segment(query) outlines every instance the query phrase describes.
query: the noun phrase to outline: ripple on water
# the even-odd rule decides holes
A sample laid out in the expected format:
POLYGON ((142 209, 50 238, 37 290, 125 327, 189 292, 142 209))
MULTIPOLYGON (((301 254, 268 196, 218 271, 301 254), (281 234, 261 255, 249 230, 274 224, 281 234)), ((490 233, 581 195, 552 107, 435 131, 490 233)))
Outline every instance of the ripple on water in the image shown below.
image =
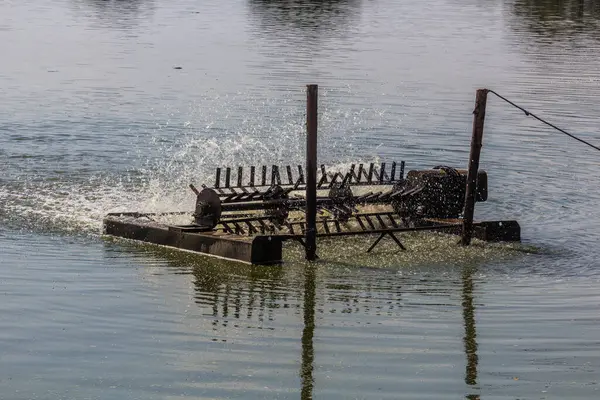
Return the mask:
POLYGON ((356 238, 331 246, 323 240, 317 269, 308 267, 298 246, 285 246, 291 262, 277 269, 242 266, 170 250, 99 239, 102 216, 111 211, 192 209, 194 199, 186 185, 213 182, 213 167, 282 163, 303 164, 306 83, 320 84, 319 160, 325 163, 405 159, 409 169, 466 164, 475 88, 489 87, 564 128, 594 142, 598 125, 598 11, 592 2, 520 0, 500 1, 367 2, 350 0, 311 2, 235 1, 148 0, 140 1, 40 0, 36 2, 0 2, 2 49, 0 116, 0 308, 0 393, 14 399, 51 398, 350 398, 598 398, 598 287, 597 209, 600 178, 593 153, 489 96, 481 166, 490 174, 490 201, 477 205, 477 217, 520 220, 526 244, 457 246, 454 238, 442 235, 400 234, 409 251, 401 252, 385 239, 370 256, 364 253, 370 242, 356 238))

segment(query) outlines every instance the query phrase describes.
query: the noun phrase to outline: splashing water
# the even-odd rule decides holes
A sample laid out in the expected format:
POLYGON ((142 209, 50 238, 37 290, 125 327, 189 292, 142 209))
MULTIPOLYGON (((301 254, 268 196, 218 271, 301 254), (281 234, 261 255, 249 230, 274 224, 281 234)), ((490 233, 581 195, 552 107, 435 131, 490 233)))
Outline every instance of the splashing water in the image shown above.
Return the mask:
MULTIPOLYGON (((0 180, 0 223, 18 229, 65 234, 99 235, 102 230, 102 221, 107 213, 133 211, 145 212, 192 211, 196 198, 188 188, 189 183, 214 185, 214 168, 244 166, 248 175, 249 165, 304 165, 304 104, 300 95, 292 94, 277 100, 255 100, 239 94, 235 96, 216 96, 204 99, 185 113, 167 107, 165 116, 154 110, 153 117, 167 122, 155 123, 154 129, 140 129, 135 139, 118 131, 112 135, 113 158, 100 164, 100 168, 87 177, 70 170, 58 176, 42 168, 35 178, 18 176, 4 184, 0 180), (111 168, 118 160, 125 164, 124 170, 111 168), (128 155, 120 154, 128 148, 128 155)), ((373 148, 366 147, 371 133, 382 124, 388 124, 380 110, 356 110, 344 108, 336 97, 324 91, 325 105, 320 111, 319 140, 319 160, 329 165, 332 172, 347 169, 352 162, 379 162, 380 143, 373 148), (356 157, 356 152, 363 149, 363 157, 356 157)), ((403 235, 415 251, 399 252, 390 243, 382 243, 377 254, 364 255, 364 240, 352 238, 337 246, 325 245, 334 250, 326 257, 337 264, 360 264, 366 266, 380 266, 448 262, 448 255, 456 262, 473 262, 481 259, 498 259, 514 252, 481 243, 471 249, 456 250, 455 240, 447 235, 403 235)), ((296 248, 288 252, 292 259, 301 259, 296 248)))
MULTIPOLYGON (((296 93, 289 93, 275 100, 256 99, 239 93, 233 96, 208 95, 184 113, 166 106, 164 110, 153 110, 151 118, 165 122, 144 121, 133 124, 139 130, 135 134, 120 121, 108 139, 103 135, 86 135, 98 141, 87 146, 97 148, 88 158, 97 157, 99 166, 89 174, 81 174, 80 165, 86 161, 83 156, 74 160, 51 153, 70 154, 79 132, 75 132, 61 143, 61 135, 46 134, 50 146, 28 173, 21 173, 22 165, 16 165, 0 183, 0 224, 13 228, 45 232, 94 235, 101 233, 102 219, 107 213, 125 211, 160 212, 193 210, 195 198, 188 188, 189 183, 213 185, 215 167, 284 164, 304 164, 304 99, 296 93), (50 167, 50 157, 58 158, 60 174, 50 167), (123 168, 112 168, 116 164, 124 164, 123 168)), ((342 108, 335 96, 329 96, 320 112, 320 160, 350 160, 361 137, 380 123, 381 113, 376 110, 355 110, 342 108)), ((19 133, 21 142, 8 142, 9 149, 15 158, 29 152, 25 134, 19 133)), ((60 132, 67 128, 51 125, 49 129, 60 132)), ((107 122, 102 119, 99 129, 106 129, 107 122)), ((378 157, 372 156, 365 161, 376 161, 378 157)), ((342 168, 348 163, 341 163, 336 168, 342 168)), ((327 98, 329 92, 323 92, 321 96, 327 98)), ((88 121, 84 129, 91 129, 88 121)))

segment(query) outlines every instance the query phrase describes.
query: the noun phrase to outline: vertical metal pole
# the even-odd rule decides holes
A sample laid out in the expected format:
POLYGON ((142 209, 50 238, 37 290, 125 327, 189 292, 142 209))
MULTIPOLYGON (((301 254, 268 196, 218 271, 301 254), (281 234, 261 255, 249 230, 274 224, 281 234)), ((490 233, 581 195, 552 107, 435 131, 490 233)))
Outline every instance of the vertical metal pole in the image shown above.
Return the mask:
POLYGON ((486 105, 488 89, 478 89, 476 95, 476 101, 475 108, 473 112, 474 116, 470 154, 466 187, 464 211, 461 242, 462 245, 469 245, 471 241, 473 230, 473 222, 475 199, 475 194, 482 142, 486 105))
POLYGON ((318 85, 307 85, 307 141, 306 164, 306 259, 313 262, 316 258, 316 195, 317 173, 317 130, 318 122, 317 118, 318 90, 318 85))

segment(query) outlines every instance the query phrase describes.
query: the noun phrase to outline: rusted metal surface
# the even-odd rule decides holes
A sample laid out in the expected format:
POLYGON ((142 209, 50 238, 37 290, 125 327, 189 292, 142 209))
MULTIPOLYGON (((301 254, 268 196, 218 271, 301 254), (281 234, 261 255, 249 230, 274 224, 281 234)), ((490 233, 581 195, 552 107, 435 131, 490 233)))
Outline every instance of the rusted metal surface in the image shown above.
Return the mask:
MULTIPOLYGON (((318 85, 307 85, 307 124, 306 171, 305 205, 306 223, 305 243, 306 255, 306 260, 313 261, 316 259, 316 224, 317 202, 317 184, 316 180, 317 160, 317 137, 318 115, 318 85)), ((327 175, 323 173, 323 179, 327 175)))
MULTIPOLYGON (((179 225, 170 225, 154 221, 155 214, 133 213, 112 213, 104 219, 104 234, 191 251, 252 264, 269 265, 283 262, 282 253, 282 243, 293 239, 305 246, 305 221, 296 221, 277 226, 267 218, 253 217, 233 219, 223 219, 215 229, 208 230, 195 224, 179 225)), ((462 219, 422 219, 417 226, 405 226, 393 212, 388 213, 364 213, 356 215, 345 224, 330 218, 316 219, 316 237, 330 237, 363 236, 376 239, 369 247, 365 246, 366 252, 371 252, 386 236, 395 241, 401 250, 407 250, 396 235, 408 232, 431 231, 461 235, 462 219)), ((473 223, 473 236, 486 241, 520 241, 520 227, 516 221, 484 221, 473 223)))
MULTIPOLYGON (((488 221, 472 222, 472 237, 488 242, 519 242, 521 239, 521 229, 519 223, 515 220, 496 220, 492 221, 488 221)), ((450 234, 462 235, 463 223, 461 219, 426 219, 421 222, 433 226, 447 224, 445 228, 439 229, 435 230, 450 234), (461 224, 457 229, 456 224, 461 224)))
POLYGON ((376 240, 367 248, 369 253, 387 236, 401 249, 406 250, 396 234, 418 231, 435 231, 461 235, 461 244, 468 245, 473 237, 488 241, 520 241, 520 225, 515 221, 493 221, 473 222, 475 203, 488 200, 488 175, 479 169, 487 90, 477 90, 469 164, 467 170, 441 165, 429 169, 409 171, 405 176, 405 162, 355 163, 343 168, 317 164, 318 86, 307 85, 307 137, 305 165, 224 166, 217 168, 213 185, 189 186, 196 198, 194 212, 175 212, 170 214, 191 214, 191 220, 179 225, 155 222, 156 214, 132 213, 109 214, 103 223, 107 234, 200 252, 206 254, 260 264, 281 262, 282 241, 295 240, 305 247, 307 260, 317 260, 316 241, 317 237, 365 236, 376 240))
POLYGON ((129 217, 116 213, 107 215, 104 221, 104 233, 109 235, 192 251, 218 257, 254 264, 268 265, 282 263, 282 244, 283 238, 261 235, 250 237, 235 235, 229 235, 216 231, 208 231, 198 232, 188 229, 180 229, 176 226, 170 226, 150 220, 139 214, 135 217, 129 217))
MULTIPOLYGON (((254 168, 250 171, 261 171, 263 175, 281 183, 259 188, 231 187, 231 173, 220 188, 203 186, 201 191, 190 185, 197 200, 191 223, 178 225, 160 224, 152 221, 154 214, 134 213, 122 213, 108 216, 105 225, 107 234, 160 244, 248 262, 273 263, 280 258, 281 242, 294 239, 307 248, 308 244, 309 221, 307 217, 307 199, 300 187, 301 177, 294 177, 292 167, 279 169, 254 168), (284 177, 278 176, 281 170, 285 171, 284 177), (274 255, 265 255, 268 250, 274 255), (216 246, 215 241, 224 243, 216 246)), ((395 241, 401 249, 405 248, 395 234, 416 231, 435 231, 460 234, 464 223, 459 214, 466 183, 466 171, 441 166, 430 170, 409 171, 405 180, 393 179, 395 172, 385 176, 386 166, 382 163, 356 167, 350 166, 347 171, 321 175, 321 179, 330 183, 315 188, 314 238, 368 235, 378 235, 369 252, 386 236, 395 241), (351 185, 362 180, 374 183, 372 187, 351 185)), ((487 241, 520 240, 520 228, 515 221, 472 223, 474 236, 487 241)), ((487 173, 478 170, 478 190, 475 194, 475 200, 487 200, 487 173)), ((309 259, 316 259, 316 248, 307 255, 309 259)), ((234 181, 239 184, 240 180, 236 175, 234 181)), ((243 169, 237 168, 239 174, 243 169)))
POLYGON ((481 149, 485 116, 488 89, 478 89, 476 96, 476 102, 474 111, 473 128, 466 187, 465 194, 464 212, 461 243, 463 245, 470 245, 473 229, 473 221, 475 201, 475 196, 481 149))
POLYGON ((367 251, 367 253, 371 252, 377 245, 386 235, 392 238, 397 245, 403 250, 407 250, 404 246, 398 239, 394 234, 393 232, 383 232, 369 248, 367 251))
MULTIPOLYGON (((267 189, 272 186, 277 185, 287 190, 294 186, 296 190, 306 191, 306 183, 305 170, 302 165, 288 165, 280 166, 276 165, 252 166, 237 166, 235 175, 230 172, 229 181, 222 182, 221 175, 222 168, 217 168, 215 174, 215 183, 212 187, 223 198, 232 198, 235 202, 235 196, 267 189), (256 170, 262 171, 261 175, 257 178, 256 170), (286 171, 283 177, 280 171, 286 171)), ((338 172, 332 172, 332 168, 322 164, 316 170, 317 189, 327 189, 341 183, 348 186, 363 186, 392 185, 404 180, 404 172, 405 164, 403 160, 399 165, 396 161, 389 163, 352 164, 346 173, 338 172), (370 175, 368 171, 373 171, 370 175)), ((229 171, 233 169, 228 166, 229 171)))
MULTIPOLYGON (((386 181, 384 162, 379 169, 372 163, 368 169, 378 172, 372 174, 371 180, 374 184, 372 188, 356 187, 351 182, 359 180, 362 175, 356 175, 352 166, 345 173, 337 172, 326 187, 317 188, 320 194, 314 197, 317 212, 326 211, 342 221, 357 211, 357 207, 368 205, 390 205, 403 218, 414 219, 428 217, 456 218, 460 215, 464 201, 464 194, 466 182, 466 171, 441 166, 430 170, 410 171, 406 179, 386 181)), ((236 189, 231 188, 226 192, 219 188, 204 188, 201 192, 195 191, 197 198, 196 211, 195 215, 199 218, 197 223, 201 225, 200 219, 214 209, 213 215, 218 216, 217 209, 227 212, 237 212, 264 211, 282 221, 286 219, 289 212, 296 210, 306 210, 308 201, 307 197, 303 196, 299 178, 294 185, 273 185, 260 189, 255 187, 250 190, 244 187, 236 189), (209 197, 207 191, 215 190, 209 197), (210 205, 205 199, 211 198, 210 205)), ((479 170, 476 200, 483 201, 487 200, 487 173, 479 170)), ((359 171, 368 178, 369 174, 359 167, 359 171)))

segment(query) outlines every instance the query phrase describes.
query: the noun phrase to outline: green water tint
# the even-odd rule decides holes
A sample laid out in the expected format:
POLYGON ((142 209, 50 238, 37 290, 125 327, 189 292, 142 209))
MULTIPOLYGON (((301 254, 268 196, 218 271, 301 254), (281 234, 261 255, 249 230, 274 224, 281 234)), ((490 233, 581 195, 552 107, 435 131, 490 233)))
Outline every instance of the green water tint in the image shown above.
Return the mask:
POLYGON ((493 2, 285 1, 196 2, 189 0, 116 2, 58 0, 50 2, 0 2, 0 31, 5 35, 2 86, 5 92, 0 139, 0 261, 3 300, 0 304, 0 394, 9 399, 263 399, 267 398, 386 399, 595 399, 600 391, 598 225, 600 175, 592 154, 541 128, 537 122, 489 98, 481 166, 490 174, 490 201, 476 206, 477 219, 518 219, 525 239, 541 247, 479 243, 465 250, 454 244, 459 237, 397 234, 409 250, 402 254, 388 237, 370 254, 364 253, 377 236, 319 240, 321 261, 309 268, 299 244, 286 244, 286 263, 280 266, 250 266, 151 245, 98 239, 107 212, 194 210, 194 197, 187 185, 214 182, 214 166, 304 163, 305 83, 321 84, 319 111, 319 163, 405 159, 408 170, 440 165, 466 167, 475 89, 485 86, 497 90, 530 110, 593 141, 598 127, 600 20, 596 1, 518 0, 493 2))
MULTIPOLYGON (((474 239, 470 246, 462 246, 458 244, 459 236, 431 232, 427 233, 417 232, 395 234, 407 249, 402 251, 390 238, 385 238, 369 253, 365 252, 376 239, 378 235, 366 235, 334 239, 330 238, 319 239, 317 252, 320 258, 319 262, 325 264, 381 268, 408 267, 431 265, 479 265, 491 262, 498 262, 518 259, 526 254, 535 254, 541 250, 533 246, 516 243, 489 243, 474 239)), ((284 260, 291 262, 297 262, 303 259, 303 248, 290 242, 284 246, 284 260)))
MULTIPOLYGON (((259 267, 202 256, 163 247, 151 246, 132 246, 132 253, 151 255, 166 260, 171 267, 180 273, 193 275, 196 302, 202 307, 206 307, 214 319, 213 326, 234 327, 249 330, 258 328, 253 324, 242 326, 241 322, 256 319, 259 324, 274 318, 273 309, 294 307, 302 321, 302 330, 298 338, 301 346, 298 373, 300 380, 300 398, 304 400, 313 399, 316 363, 320 356, 315 347, 315 337, 320 328, 328 324, 328 318, 318 317, 323 311, 323 295, 330 297, 327 302, 330 307, 339 301, 342 314, 352 314, 360 310, 367 313, 369 300, 382 295, 397 297, 396 301, 387 301, 388 305, 400 301, 404 286, 412 280, 397 275, 395 284, 388 282, 381 287, 368 279, 360 283, 351 278, 355 271, 350 271, 349 278, 355 284, 333 283, 332 278, 345 280, 339 269, 333 267, 340 262, 332 263, 325 259, 318 263, 291 263, 287 269, 281 266, 259 267)), ((479 362, 474 295, 474 278, 478 271, 477 267, 469 265, 452 272, 457 284, 461 287, 460 300, 464 330, 463 338, 465 363, 464 382, 476 394, 466 394, 466 398, 478 399, 478 366, 479 362)), ((412 234, 404 241, 413 245, 421 243, 419 250, 449 248, 455 243, 455 236, 412 234)), ((510 253, 508 246, 492 245, 477 242, 471 247, 473 251, 462 251, 463 256, 484 249, 487 256, 510 253)), ((436 290, 422 281, 423 288, 415 290, 423 295, 436 297, 436 290)), ((335 313, 335 309, 330 308, 328 313, 335 313)), ((391 249, 384 249, 384 253, 390 253, 391 249)), ((295 256, 300 257, 301 253, 295 251, 295 256)), ((383 260, 376 256, 375 260, 383 260)))
MULTIPOLYGON (((302 321, 302 330, 298 338, 301 348, 298 363, 298 375, 300 379, 300 400, 313 399, 316 363, 320 355, 315 346, 315 337, 320 328, 328 324, 328 318, 318 317, 323 314, 324 296, 328 297, 329 313, 335 313, 335 304, 339 303, 341 314, 355 313, 360 309, 368 313, 370 299, 377 299, 380 295, 397 297, 396 301, 386 303, 400 303, 402 287, 412 280, 398 275, 395 283, 387 282, 382 285, 367 279, 360 284, 351 277, 356 271, 349 271, 349 283, 334 283, 337 278, 345 281, 344 274, 334 266, 340 264, 323 260, 319 263, 291 263, 287 269, 282 266, 253 266, 205 256, 154 245, 138 246, 130 241, 125 241, 133 254, 156 257, 165 260, 173 270, 193 276, 196 303, 208 310, 213 319, 213 330, 218 331, 216 327, 252 330, 258 327, 249 321, 255 320, 259 325, 274 318, 273 310, 281 308, 296 308, 302 321), (248 321, 249 325, 242 325, 242 321, 248 321), (354 309, 348 307, 349 303, 354 309)), ((473 276, 477 274, 477 267, 467 266, 457 271, 453 271, 458 283, 462 285, 461 302, 464 327, 464 343, 465 365, 464 382, 476 392, 478 380, 478 347, 476 330, 473 276)), ((432 236, 435 243, 453 243, 455 238, 447 235, 415 235, 407 243, 423 242, 426 236, 432 236)), ((423 289, 416 289, 423 295, 436 296, 436 290, 423 283, 423 289)), ((478 394, 467 394, 467 398, 478 398, 478 394)), ((477 242, 472 248, 487 247, 477 242)), ((117 243, 124 240, 108 240, 117 243)))
MULTIPOLYGON (((514 261, 527 255, 544 253, 543 249, 530 244, 514 243, 492 243, 474 239, 470 246, 460 246, 458 236, 432 232, 412 232, 396 235, 407 249, 402 251, 391 239, 385 238, 369 253, 366 251, 379 235, 362 235, 354 237, 324 238, 317 240, 318 265, 335 267, 340 266, 350 267, 393 268, 442 265, 457 266, 475 266, 499 262, 514 261)), ((240 262, 213 257, 200 253, 119 238, 103 237, 106 242, 113 242, 131 249, 134 252, 145 252, 166 258, 174 265, 186 269, 204 266, 209 266, 224 272, 247 274, 257 274, 268 276, 284 267, 288 268, 306 265, 304 248, 294 241, 285 241, 283 249, 283 264, 279 266, 250 266, 240 262)))

